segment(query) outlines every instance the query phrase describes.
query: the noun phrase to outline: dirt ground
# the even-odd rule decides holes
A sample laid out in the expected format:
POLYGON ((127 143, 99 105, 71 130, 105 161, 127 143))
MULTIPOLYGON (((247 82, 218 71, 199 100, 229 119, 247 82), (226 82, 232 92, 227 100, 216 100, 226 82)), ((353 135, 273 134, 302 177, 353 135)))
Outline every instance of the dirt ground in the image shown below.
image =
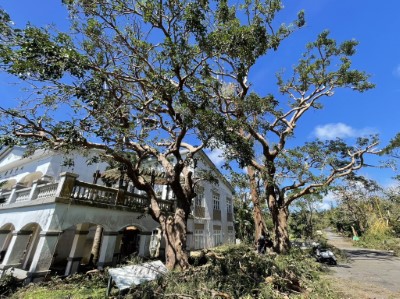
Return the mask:
POLYGON ((346 253, 348 261, 344 263, 340 263, 336 266, 332 268, 331 276, 332 286, 337 289, 343 298, 360 299, 391 299, 400 298, 400 258, 394 257, 392 253, 385 251, 361 248, 354 247, 350 241, 339 236, 331 231, 326 232, 329 243, 342 250, 346 253))

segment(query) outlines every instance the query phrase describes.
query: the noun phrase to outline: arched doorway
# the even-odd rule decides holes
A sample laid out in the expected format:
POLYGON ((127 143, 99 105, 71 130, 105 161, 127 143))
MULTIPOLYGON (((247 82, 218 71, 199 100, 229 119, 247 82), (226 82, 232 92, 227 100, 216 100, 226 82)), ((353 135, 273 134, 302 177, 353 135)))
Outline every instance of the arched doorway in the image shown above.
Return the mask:
POLYGON ((42 230, 39 224, 35 223, 30 223, 18 230, 15 230, 11 233, 12 237, 6 252, 3 258, 2 265, 12 265, 16 268, 24 270, 29 270, 32 263, 39 240, 40 236, 40 233, 42 230))
POLYGON ((122 261, 128 259, 129 259, 129 257, 134 255, 138 255, 139 251, 140 239, 140 229, 136 226, 132 225, 126 227, 122 230, 119 232, 121 236, 120 253, 120 260, 122 261))
POLYGON ((9 223, 4 225, 0 228, 0 265, 4 259, 6 253, 10 244, 11 239, 12 237, 12 233, 14 230, 15 229, 13 225, 9 223))
POLYGON ((35 253, 38 242, 40 237, 40 233, 42 230, 38 223, 32 223, 23 227, 23 228, 19 231, 24 233, 20 237, 23 238, 22 242, 26 241, 25 242, 25 248, 22 256, 20 260, 21 266, 21 268, 25 270, 29 270, 35 253))

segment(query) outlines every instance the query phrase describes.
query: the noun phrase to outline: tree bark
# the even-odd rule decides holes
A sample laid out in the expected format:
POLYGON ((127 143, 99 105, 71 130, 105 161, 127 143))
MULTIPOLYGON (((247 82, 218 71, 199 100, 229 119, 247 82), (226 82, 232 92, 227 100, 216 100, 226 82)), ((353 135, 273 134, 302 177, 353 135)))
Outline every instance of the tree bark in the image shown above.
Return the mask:
POLYGON ((184 210, 178 208, 175 212, 175 216, 169 216, 164 219, 161 224, 164 235, 165 241, 165 249, 166 267, 169 269, 174 269, 178 268, 185 269, 189 268, 188 253, 186 249, 187 241, 187 223, 185 220, 184 210))
POLYGON ((94 237, 93 244, 91 252, 92 256, 92 261, 95 266, 98 262, 100 250, 101 246, 101 242, 103 230, 102 226, 98 225, 96 228, 95 236, 94 237))
POLYGON ((174 269, 187 269, 189 266, 189 255, 187 251, 187 221, 190 213, 191 199, 195 196, 193 186, 190 182, 191 177, 190 173, 185 179, 190 181, 182 187, 180 180, 180 176, 178 176, 170 184, 171 188, 175 195, 176 199, 176 206, 173 213, 161 211, 155 194, 153 189, 148 188, 147 193, 151 199, 151 207, 150 211, 153 217, 153 219, 160 223, 165 243, 165 251, 166 267, 171 270, 174 269))
POLYGON ((288 230, 288 219, 289 213, 287 208, 285 207, 281 207, 283 208, 278 208, 276 213, 273 218, 274 222, 275 239, 274 250, 275 252, 280 253, 287 253, 290 248, 290 242, 288 230))
POLYGON ((268 231, 267 230, 261 207, 260 198, 257 184, 257 180, 255 172, 254 167, 248 165, 247 169, 249 177, 251 198, 253 205, 253 215, 255 226, 255 240, 257 240, 261 236, 264 231, 265 235, 269 235, 268 231))
POLYGON ((274 252, 279 253, 286 253, 290 248, 290 242, 288 230, 288 223, 289 211, 287 207, 283 203, 283 198, 277 199, 274 190, 273 192, 273 187, 267 188, 268 196, 268 203, 274 227, 274 252))

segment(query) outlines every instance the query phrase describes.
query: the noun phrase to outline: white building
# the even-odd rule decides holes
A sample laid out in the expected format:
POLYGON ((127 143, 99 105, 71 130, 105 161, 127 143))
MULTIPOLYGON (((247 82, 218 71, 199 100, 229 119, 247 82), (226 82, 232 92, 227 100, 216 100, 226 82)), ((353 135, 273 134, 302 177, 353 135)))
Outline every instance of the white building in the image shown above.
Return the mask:
MULTIPOLYGON (((142 212, 149 202, 144 195, 136 193, 133 188, 116 188, 101 186, 101 179, 94 185, 94 173, 104 171, 107 165, 103 163, 87 165, 88 158, 77 154, 69 157, 74 163, 70 166, 62 166, 65 159, 60 153, 40 150, 27 157, 23 156, 25 148, 14 147, 0 151, 0 182, 4 182, 0 189, 0 276, 12 267, 29 281, 39 279, 51 272, 68 275, 84 269, 89 265, 100 268, 115 264, 120 258, 133 254, 148 256, 151 235, 159 225, 148 215, 142 212), (102 238, 97 260, 93 265, 94 241, 98 237, 102 238)), ((192 171, 211 170, 218 179, 218 185, 205 182, 199 187, 193 206, 193 212, 188 222, 188 249, 192 250, 216 246, 224 243, 233 242, 234 237, 232 193, 233 189, 204 153, 197 153, 197 167, 192 171)), ((160 190, 160 201, 165 210, 172 211, 174 203, 173 196, 169 195, 166 186, 158 186, 160 190)))

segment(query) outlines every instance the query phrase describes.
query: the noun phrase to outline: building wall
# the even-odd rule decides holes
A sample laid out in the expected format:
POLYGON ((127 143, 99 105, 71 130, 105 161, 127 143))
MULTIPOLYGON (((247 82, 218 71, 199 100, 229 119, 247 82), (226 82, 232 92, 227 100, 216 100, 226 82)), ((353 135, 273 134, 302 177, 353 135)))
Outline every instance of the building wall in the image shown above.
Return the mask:
POLYGON ((203 227, 204 247, 208 248, 217 246, 224 243, 228 243, 235 238, 228 234, 228 227, 233 230, 229 230, 234 234, 233 227, 233 217, 230 221, 227 216, 227 199, 232 200, 233 195, 233 190, 231 186, 215 167, 215 166, 204 153, 200 153, 197 157, 197 163, 196 168, 192 169, 196 178, 196 171, 200 176, 201 171, 211 171, 218 182, 215 184, 204 181, 200 183, 200 188, 202 188, 204 193, 205 209, 205 213, 204 217, 194 217, 193 227, 188 227, 192 233, 191 238, 192 242, 191 247, 193 249, 197 249, 194 243, 196 242, 196 232, 200 232, 203 227), (214 195, 218 195, 219 201, 219 210, 214 210, 214 195))
MULTIPOLYGON (((83 205, 69 200, 54 202, 54 198, 33 200, 32 202, 24 201, 19 202, 11 208, 6 205, 0 206, 0 228, 13 227, 15 232, 19 232, 28 224, 36 224, 41 235, 36 238, 35 242, 42 241, 36 246, 43 248, 44 240, 50 239, 55 250, 47 250, 51 253, 55 254, 54 258, 56 262, 65 261, 69 254, 74 238, 76 239, 75 228, 83 224, 90 224, 90 232, 86 237, 83 248, 84 256, 88 256, 93 242, 95 225, 101 225, 105 233, 105 239, 115 239, 116 234, 128 226, 136 226, 140 232, 140 247, 138 251, 142 254, 147 255, 149 246, 151 232, 160 225, 149 216, 133 212, 129 209, 117 208, 112 206, 102 207, 95 204, 91 205, 83 205)), ((232 188, 206 156, 202 152, 198 158, 197 168, 193 168, 194 176, 202 170, 212 171, 218 180, 218 184, 212 184, 208 182, 201 182, 204 198, 204 213, 201 217, 191 216, 188 221, 188 249, 198 249, 200 236, 202 247, 210 248, 230 241, 229 232, 233 232, 229 228, 233 228, 233 219, 227 219, 227 198, 232 199, 232 188), (219 194, 219 210, 214 212, 214 202, 213 195, 219 194)), ((79 174, 78 180, 90 183, 93 181, 93 173, 97 170, 103 171, 106 167, 106 162, 94 165, 87 165, 88 158, 78 155, 70 156, 74 161, 73 166, 62 166, 65 158, 59 154, 40 151, 30 158, 17 159, 22 152, 17 150, 10 154, 11 159, 6 155, 0 156, 0 181, 13 178, 18 181, 28 174, 39 171, 45 175, 52 177, 55 182, 59 181, 61 173, 67 171, 79 174)), ((41 261, 35 264, 41 265, 46 263, 41 261)), ((28 260, 29 264, 35 262, 28 260)), ((164 189, 163 194, 167 195, 164 189)))
POLYGON ((2 158, 0 158, 0 167, 18 160, 21 159, 25 150, 23 148, 19 147, 15 147, 10 150, 7 149, 5 152, 6 152, 6 156, 2 158))
POLYGON ((18 182, 28 174, 40 171, 44 175, 52 177, 54 181, 58 181, 60 173, 67 172, 75 173, 79 175, 79 180, 92 183, 93 179, 93 175, 96 170, 104 171, 108 164, 103 162, 94 164, 88 165, 88 161, 91 157, 86 157, 79 155, 66 155, 45 151, 38 150, 32 157, 22 158, 23 149, 17 148, 14 154, 14 150, 0 161, 0 182, 7 180, 15 179, 18 182), (73 161, 73 165, 68 166, 63 164, 67 159, 71 159, 73 161))
POLYGON ((27 224, 32 223, 36 223, 40 226, 42 230, 49 230, 52 218, 55 213, 55 204, 50 204, 43 206, 28 206, 16 209, 4 209, 0 210, 0 227, 8 223, 10 223, 14 225, 16 231, 22 230, 27 224))

